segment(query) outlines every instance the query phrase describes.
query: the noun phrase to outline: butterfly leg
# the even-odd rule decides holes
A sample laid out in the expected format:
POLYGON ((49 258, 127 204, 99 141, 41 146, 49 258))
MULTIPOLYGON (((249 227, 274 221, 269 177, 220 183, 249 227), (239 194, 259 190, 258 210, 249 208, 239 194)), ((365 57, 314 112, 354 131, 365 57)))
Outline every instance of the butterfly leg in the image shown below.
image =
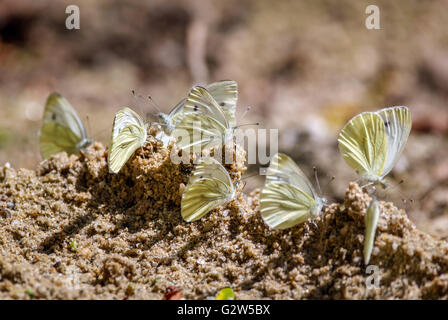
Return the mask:
POLYGON ((363 191, 369 194, 373 194, 376 190, 376 187, 374 186, 374 182, 370 182, 360 187, 363 191), (372 188, 369 188, 370 187, 372 188))
POLYGON ((141 150, 141 152, 143 157, 146 163, 146 158, 144 154, 144 150, 142 145, 141 150))

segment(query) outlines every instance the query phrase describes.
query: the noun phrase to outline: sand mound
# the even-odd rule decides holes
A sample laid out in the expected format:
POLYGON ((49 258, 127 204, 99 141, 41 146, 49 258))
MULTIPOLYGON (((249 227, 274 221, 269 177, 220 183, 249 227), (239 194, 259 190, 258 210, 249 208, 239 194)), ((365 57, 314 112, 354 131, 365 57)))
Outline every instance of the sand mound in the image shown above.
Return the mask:
MULTIPOLYGON (((179 208, 181 195, 193 165, 174 165, 169 158, 170 149, 163 149, 155 139, 137 152, 118 175, 108 174, 105 148, 97 142, 78 157, 59 154, 44 162, 34 171, 0 167, 0 298, 87 299, 161 299, 169 286, 178 286, 185 298, 198 299, 212 297, 224 286, 234 287, 237 299, 254 298, 294 299, 311 298, 448 298, 448 243, 420 232, 403 212, 390 203, 381 202, 382 209, 371 264, 379 267, 379 288, 366 289, 367 272, 362 257, 364 230, 364 214, 370 199, 356 184, 349 184, 344 204, 331 204, 319 219, 285 231, 272 231, 264 224, 258 213, 258 191, 241 196, 226 207, 213 212, 197 222, 187 223, 182 220, 179 208)), ((244 171, 244 152, 239 151, 237 165, 227 167, 233 178, 239 179, 244 171)))

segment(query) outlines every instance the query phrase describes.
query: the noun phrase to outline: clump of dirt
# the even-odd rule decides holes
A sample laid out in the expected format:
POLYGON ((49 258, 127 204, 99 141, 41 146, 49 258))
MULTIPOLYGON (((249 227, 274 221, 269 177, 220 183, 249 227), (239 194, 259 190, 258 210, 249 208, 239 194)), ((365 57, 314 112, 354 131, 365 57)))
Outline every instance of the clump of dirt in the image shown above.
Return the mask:
MULTIPOLYGON (((331 204, 318 218, 286 231, 269 230, 258 213, 259 191, 246 195, 242 194, 224 208, 216 209, 199 221, 192 223, 183 222, 180 212, 181 195, 193 166, 189 164, 173 164, 170 159, 171 146, 165 150, 156 139, 150 138, 147 145, 136 153, 117 175, 107 173, 107 150, 98 142, 78 156, 56 155, 40 164, 36 170, 14 169, 7 165, 0 168, 0 298, 81 299, 162 299, 167 289, 177 286, 187 300, 214 297, 222 287, 234 287, 237 299, 287 299, 320 298, 353 299, 376 298, 448 298, 448 243, 417 230, 404 211, 399 210, 390 203, 381 202, 381 214, 370 264, 378 266, 379 288, 367 289, 368 274, 362 258, 364 231, 364 214, 371 198, 355 184, 350 184, 343 204, 331 204)), ((236 165, 226 166, 234 180, 240 179, 245 170, 245 152, 238 148, 236 165)))

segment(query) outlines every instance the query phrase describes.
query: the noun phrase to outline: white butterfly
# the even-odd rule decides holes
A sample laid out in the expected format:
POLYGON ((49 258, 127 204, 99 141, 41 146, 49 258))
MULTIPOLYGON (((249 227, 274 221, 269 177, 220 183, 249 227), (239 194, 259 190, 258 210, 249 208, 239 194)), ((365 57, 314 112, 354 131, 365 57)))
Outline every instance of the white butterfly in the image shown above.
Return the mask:
POLYGON ((87 135, 84 125, 73 108, 67 100, 58 93, 51 93, 47 99, 44 114, 42 127, 40 133, 40 148, 43 159, 47 159, 52 155, 64 151, 69 154, 79 154, 80 150, 85 148, 93 142, 87 135))
POLYGON ((377 112, 365 112, 358 115, 351 119, 341 131, 338 140, 339 150, 348 164, 360 174, 362 178, 374 183, 379 183, 385 186, 383 179, 392 169, 398 160, 404 148, 412 126, 411 116, 408 108, 403 106, 383 109, 377 112))
MULTIPOLYGON (((234 127, 236 125, 235 116, 236 106, 238 95, 238 91, 237 82, 230 80, 221 81, 215 82, 205 87, 205 88, 210 94, 222 110, 225 115, 230 127, 234 127)), ((159 123, 163 130, 158 134, 157 138, 161 140, 165 146, 171 141, 173 131, 182 119, 185 113, 189 111, 184 108, 185 103, 187 99, 184 99, 178 103, 168 115, 164 113, 160 112, 157 114, 159 123)))
POLYGON ((138 114, 129 108, 125 107, 117 112, 114 119, 111 142, 109 147, 108 162, 109 172, 114 173, 118 173, 124 165, 138 148, 143 147, 146 142, 148 125, 138 114))
POLYGON ((223 206, 236 198, 238 187, 238 183, 233 183, 227 170, 214 158, 206 157, 200 159, 189 179, 189 181, 182 196, 181 205, 181 213, 184 220, 188 222, 194 221, 199 219, 212 210, 220 206, 223 206))
POLYGON ((209 92, 203 87, 197 86, 192 88, 183 106, 183 115, 181 119, 175 126, 173 134, 177 141, 177 145, 180 149, 189 151, 191 153, 195 153, 195 150, 201 152, 206 149, 210 149, 224 144, 232 139, 233 135, 233 129, 230 125, 225 114, 209 92))
POLYGON ((265 185, 260 194, 260 210, 262 218, 271 228, 284 229, 294 226, 319 215, 327 199, 318 196, 310 182, 304 174, 291 158, 284 154, 279 153, 273 156, 270 166, 267 168, 265 185))

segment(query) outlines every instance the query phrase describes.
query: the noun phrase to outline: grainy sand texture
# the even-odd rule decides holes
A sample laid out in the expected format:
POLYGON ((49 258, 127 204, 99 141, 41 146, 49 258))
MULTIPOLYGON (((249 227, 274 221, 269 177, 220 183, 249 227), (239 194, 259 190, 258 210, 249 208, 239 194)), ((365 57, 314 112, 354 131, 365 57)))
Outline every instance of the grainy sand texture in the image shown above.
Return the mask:
MULTIPOLYGON (((224 208, 215 210, 197 222, 189 223, 183 221, 180 214, 181 195, 193 166, 172 164, 169 156, 171 148, 163 149, 158 141, 150 138, 148 144, 137 152, 116 176, 107 172, 107 150, 97 142, 78 157, 59 154, 41 163, 36 170, 15 169, 7 165, 0 168, 0 299, 162 299, 174 286, 180 290, 184 299, 212 299, 221 288, 229 286, 233 288, 237 299, 364 299, 368 298, 393 299, 448 298, 448 242, 418 231, 404 211, 396 208, 392 203, 380 202, 381 212, 370 264, 378 266, 380 280, 378 288, 366 289, 367 272, 363 261, 364 217, 370 198, 354 182, 348 186, 344 203, 334 203, 326 207, 321 217, 285 231, 270 230, 263 222, 258 211, 259 191, 241 195, 224 208)), ((244 172, 244 152, 239 150, 236 165, 226 166, 233 179, 240 179, 244 172)))

